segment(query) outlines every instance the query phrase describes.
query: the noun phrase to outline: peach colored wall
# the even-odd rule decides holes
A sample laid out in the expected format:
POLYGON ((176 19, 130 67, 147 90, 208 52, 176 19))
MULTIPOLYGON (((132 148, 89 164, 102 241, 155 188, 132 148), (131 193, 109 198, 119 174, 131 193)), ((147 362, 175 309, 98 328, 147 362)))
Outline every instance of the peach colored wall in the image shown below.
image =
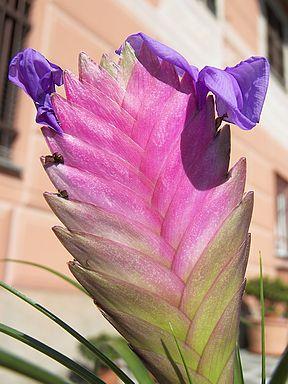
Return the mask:
POLYGON ((266 273, 277 274, 276 266, 287 266, 287 260, 276 259, 274 251, 275 243, 275 234, 274 232, 276 224, 275 209, 275 173, 277 172, 288 180, 288 171, 287 167, 288 151, 283 148, 266 133, 261 126, 250 132, 244 132, 234 127, 234 140, 232 144, 232 161, 237 161, 235 160, 244 155, 247 159, 248 169, 246 190, 255 190, 255 199, 254 210, 251 228, 252 239, 248 274, 259 274, 258 259, 260 251, 264 260, 264 268, 266 273))
MULTIPOLYGON (((276 190, 276 173, 288 181, 288 149, 286 145, 282 145, 271 136, 260 124, 257 128, 249 132, 244 132, 236 128, 233 132, 232 153, 232 162, 241 156, 246 157, 248 166, 247 181, 247 189, 255 190, 255 202, 251 228, 252 238, 248 275, 259 274, 259 252, 261 252, 264 262, 264 273, 281 275, 284 279, 288 279, 288 260, 275 257, 276 204, 275 200, 276 190)), ((226 21, 242 40, 245 45, 256 55, 263 54, 260 50, 265 44, 265 34, 261 34, 260 0, 225 0, 224 12, 226 21)), ((226 56, 232 61, 237 62, 242 59, 240 44, 236 44, 229 34, 224 37, 226 56)), ((276 128, 269 126, 270 132, 276 128)), ((279 118, 275 113, 274 119, 279 118)), ((226 65, 232 65, 229 61, 226 65)), ((286 115, 286 123, 288 122, 286 115)))
MULTIPOLYGON (((56 218, 48 209, 42 195, 43 191, 54 191, 40 164, 39 157, 49 152, 40 133, 39 128, 34 122, 34 107, 29 99, 23 93, 19 93, 17 109, 16 125, 19 135, 13 151, 13 161, 23 167, 23 174, 21 179, 16 178, 0 173, 0 258, 5 257, 36 261, 50 266, 60 271, 68 273, 66 263, 70 257, 54 236, 50 228, 58 223, 56 218)), ((114 48, 119 46, 125 36, 139 29, 146 30, 140 23, 136 23, 128 12, 111 0, 45 0, 36 0, 32 9, 31 19, 32 29, 26 45, 36 48, 52 61, 56 62, 62 67, 77 71, 78 52, 85 51, 92 57, 99 60, 103 52, 113 53, 114 48)), ((69 289, 69 286, 58 279, 45 272, 26 266, 9 263, 4 266, 0 263, 0 276, 15 286, 34 288, 69 289)))
MULTIPOLYGON (((15 162, 23 167, 23 177, 18 179, 0 173, 0 257, 18 258, 35 261, 46 264, 63 272, 67 272, 66 262, 70 257, 51 232, 50 227, 58 223, 56 218, 50 213, 42 196, 43 191, 53 189, 40 165, 39 156, 48 152, 38 128, 34 122, 34 106, 22 92, 18 99, 16 126, 19 131, 19 137, 14 148, 13 157, 15 162)), ((102 52, 113 52, 128 34, 140 30, 154 35, 153 29, 147 27, 143 20, 134 18, 128 7, 123 6, 120 0, 36 0, 31 17, 32 29, 27 45, 37 48, 48 58, 63 67, 76 71, 78 53, 83 50, 98 61, 102 52)), ((288 157, 288 150, 270 137, 266 130, 260 126, 251 132, 244 132, 233 126, 232 163, 242 156, 248 157, 248 178, 247 189, 255 189, 255 207, 253 221, 251 228, 253 236, 249 274, 258 273, 258 251, 262 251, 266 272, 275 274, 277 264, 287 269, 287 262, 277 260, 274 256, 275 200, 274 174, 276 171, 288 179, 287 161, 288 157)), ((227 21, 256 54, 259 50, 259 34, 257 28, 259 16, 258 0, 226 0, 224 10, 227 21)), ((11 284, 33 288, 68 289, 68 286, 44 272, 13 264, 5 265, 0 264, 0 274, 11 284)), ((237 48, 223 32, 223 64, 231 64, 242 57, 237 48)), ((165 0, 146 0, 150 7, 165 7, 165 0)))
POLYGON ((258 24, 257 24, 259 12, 259 0, 225 0, 225 17, 230 24, 234 27, 246 43, 256 51, 258 50, 258 24))

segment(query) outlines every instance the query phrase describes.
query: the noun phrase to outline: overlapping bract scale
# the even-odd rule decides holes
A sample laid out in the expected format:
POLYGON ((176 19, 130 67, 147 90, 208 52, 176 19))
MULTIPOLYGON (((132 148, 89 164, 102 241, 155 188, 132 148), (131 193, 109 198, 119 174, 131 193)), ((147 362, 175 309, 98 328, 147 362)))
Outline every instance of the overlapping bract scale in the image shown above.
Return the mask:
POLYGON ((70 265, 71 272, 91 294, 104 315, 126 338, 161 384, 174 384, 179 380, 167 356, 167 349, 188 383, 171 331, 172 326, 186 360, 194 384, 232 383, 234 354, 239 316, 239 310, 250 243, 248 232, 254 198, 250 192, 243 197, 246 171, 245 159, 241 159, 229 172, 230 132, 228 125, 216 130, 213 99, 210 95, 199 110, 192 80, 185 75, 180 79, 173 66, 164 61, 160 62, 143 44, 140 64, 128 42, 122 52, 120 62, 116 65, 105 56, 100 67, 84 54, 80 54, 79 67, 80 79, 69 73, 63 74, 67 100, 57 95, 52 96, 52 103, 63 132, 61 136, 49 128, 43 128, 43 133, 52 152, 62 153, 64 164, 43 162, 46 171, 57 190, 68 192, 68 200, 55 194, 45 193, 46 201, 67 228, 54 227, 54 232, 75 259, 70 265), (149 61, 149 71, 141 64, 149 61))

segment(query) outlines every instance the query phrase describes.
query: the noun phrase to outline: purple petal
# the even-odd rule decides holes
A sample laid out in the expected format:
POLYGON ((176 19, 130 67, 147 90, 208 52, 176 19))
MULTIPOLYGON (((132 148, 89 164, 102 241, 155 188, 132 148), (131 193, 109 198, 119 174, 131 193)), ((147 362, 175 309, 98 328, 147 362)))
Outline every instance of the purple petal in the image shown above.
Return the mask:
POLYGON ((49 62, 43 55, 31 48, 28 48, 23 51, 18 53, 11 61, 9 69, 9 79, 21 88, 36 102, 42 101, 46 94, 50 94, 55 92, 55 85, 63 85, 62 74, 62 69, 56 65, 49 62))
POLYGON ((47 94, 43 103, 39 104, 35 103, 35 105, 37 109, 36 122, 43 125, 47 125, 49 126, 59 133, 62 133, 62 130, 56 118, 55 113, 52 106, 51 99, 51 95, 47 94))
MULTIPOLYGON (((186 59, 180 54, 173 49, 155 40, 143 33, 139 33, 128 36, 126 40, 133 48, 139 61, 146 67, 147 70, 155 72, 155 60, 147 60, 142 56, 148 55, 147 48, 156 58, 160 59, 160 65, 162 61, 169 63, 174 66, 176 71, 178 75, 182 76, 187 72, 195 82, 198 76, 198 69, 194 66, 190 65, 186 59), (149 61, 151 68, 147 67, 149 61), (143 55, 143 50, 146 50, 145 54, 143 55)), ((162 81, 167 82, 163 78, 163 71, 161 71, 161 66, 159 66, 158 71, 162 81)), ((119 54, 122 50, 123 45, 115 52, 119 54)), ((157 77, 158 77, 156 73, 152 73, 157 77)))
POLYGON ((59 124, 58 124, 52 107, 49 94, 50 95, 55 92, 55 85, 59 86, 63 84, 63 72, 60 67, 48 61, 43 55, 31 48, 28 48, 23 51, 18 53, 11 61, 9 69, 9 80, 24 90, 33 100, 37 109, 37 114, 36 121, 50 126, 58 131, 61 131, 59 124))
POLYGON ((225 116, 224 120, 237 125, 244 129, 251 129, 259 122, 260 116, 267 90, 269 79, 269 65, 267 60, 262 57, 252 57, 247 60, 241 62, 234 67, 228 67, 224 70, 219 69, 207 66, 200 71, 197 85, 197 89, 200 103, 204 102, 204 98, 210 90, 216 97, 216 106, 219 116, 225 116))

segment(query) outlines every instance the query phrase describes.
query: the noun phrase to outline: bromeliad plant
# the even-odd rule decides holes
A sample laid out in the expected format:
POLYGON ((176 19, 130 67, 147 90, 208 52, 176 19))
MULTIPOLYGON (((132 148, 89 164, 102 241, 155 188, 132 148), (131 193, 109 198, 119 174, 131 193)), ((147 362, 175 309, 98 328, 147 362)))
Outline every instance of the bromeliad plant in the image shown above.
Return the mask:
POLYGON ((45 125, 42 131, 52 154, 41 158, 45 170, 58 192, 44 194, 49 205, 66 227, 53 227, 53 231, 75 259, 68 264, 71 272, 89 293, 103 314, 126 339, 159 384, 191 383, 196 384, 233 384, 235 353, 238 330, 240 304, 245 284, 244 278, 249 251, 250 239, 248 231, 253 207, 253 192, 244 193, 246 170, 245 159, 240 159, 229 171, 230 143, 230 129, 223 121, 235 124, 244 129, 251 129, 258 123, 268 85, 269 67, 266 58, 253 57, 225 70, 205 66, 201 71, 190 65, 179 53, 141 33, 130 36, 118 51, 119 62, 115 63, 104 55, 99 66, 81 52, 79 60, 79 78, 49 62, 36 51, 28 49, 18 54, 11 62, 9 78, 33 98, 37 111, 37 121, 45 125), (55 86, 64 83, 66 99, 55 93, 55 86))

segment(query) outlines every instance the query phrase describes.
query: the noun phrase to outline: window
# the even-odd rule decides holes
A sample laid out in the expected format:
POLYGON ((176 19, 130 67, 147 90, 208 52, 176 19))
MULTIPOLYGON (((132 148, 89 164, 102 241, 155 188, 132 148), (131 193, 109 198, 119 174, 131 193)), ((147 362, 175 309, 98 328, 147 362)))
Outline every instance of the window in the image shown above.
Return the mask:
POLYGON ((9 164, 10 150, 16 136, 16 132, 13 123, 16 94, 16 87, 7 80, 9 62, 14 55, 22 48, 24 39, 29 29, 28 17, 31 4, 31 0, 0 0, 0 157, 1 163, 3 166, 3 161, 9 164))
POLYGON ((216 15, 217 10, 216 5, 216 0, 206 0, 206 2, 207 6, 214 15, 216 15))
POLYGON ((217 0, 202 0, 206 5, 211 12, 215 15, 217 14, 217 8, 216 4, 217 0))
POLYGON ((277 188, 276 207, 277 213, 276 246, 276 255, 280 257, 288 257, 288 182, 281 178, 282 177, 277 176, 277 188))
POLYGON ((284 26, 282 21, 278 16, 274 10, 270 5, 266 4, 267 28, 267 36, 268 52, 268 56, 271 68, 274 73, 283 84, 285 79, 284 64, 284 26))

